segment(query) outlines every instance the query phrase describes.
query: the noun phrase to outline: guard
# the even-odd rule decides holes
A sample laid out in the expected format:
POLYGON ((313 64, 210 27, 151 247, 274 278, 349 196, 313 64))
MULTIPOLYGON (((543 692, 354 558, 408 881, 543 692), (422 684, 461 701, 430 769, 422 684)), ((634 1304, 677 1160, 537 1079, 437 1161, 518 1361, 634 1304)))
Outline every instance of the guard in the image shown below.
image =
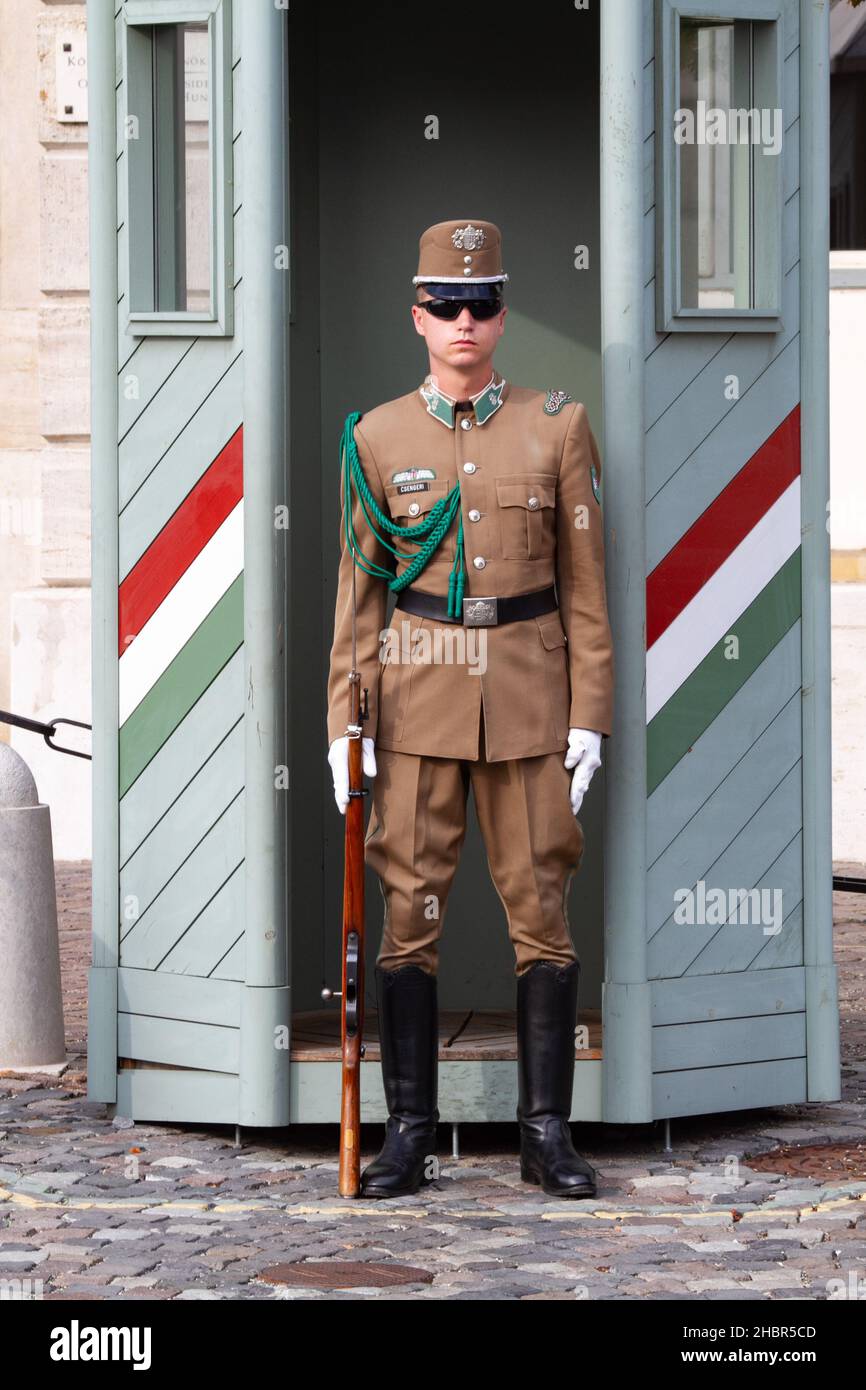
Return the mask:
POLYGON ((370 695, 363 771, 375 781, 364 855, 378 875, 385 904, 384 928, 375 970, 384 1086, 389 1114, 383 1151, 362 1173, 362 1196, 389 1197, 418 1191, 437 1141, 437 948, 464 836, 470 784, 493 881, 505 909, 517 976, 518 1079, 521 1177, 555 1196, 594 1196, 597 1174, 573 1147, 570 1128, 579 965, 565 908, 568 886, 583 857, 584 836, 576 815, 613 722, 613 651, 606 604, 599 454, 585 406, 562 389, 536 390, 510 384, 492 365, 506 316, 500 230, 489 221, 462 219, 434 224, 421 236, 413 321, 428 350, 430 372, 416 390, 347 420, 342 445, 342 546, 328 689, 328 756, 341 812, 348 803, 344 692, 355 632, 357 666, 370 695), (392 620, 386 623, 388 589, 397 593, 392 620))

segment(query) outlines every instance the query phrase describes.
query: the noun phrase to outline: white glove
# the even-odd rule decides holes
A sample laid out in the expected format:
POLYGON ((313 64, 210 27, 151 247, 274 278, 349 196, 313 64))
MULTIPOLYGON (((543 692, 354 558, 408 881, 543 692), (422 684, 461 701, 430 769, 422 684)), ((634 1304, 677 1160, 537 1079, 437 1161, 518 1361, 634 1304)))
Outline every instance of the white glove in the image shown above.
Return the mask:
MULTIPOLYGON (((349 801, 348 747, 350 741, 347 734, 336 739, 331 743, 327 757, 332 770, 335 799, 341 814, 345 814, 349 801)), ((363 772, 369 777, 376 777, 377 769, 374 751, 374 739, 370 737, 362 737, 362 762, 363 772)))
POLYGON ((577 768, 571 781, 570 796, 572 812, 576 816, 594 773, 601 765, 600 752, 602 733, 579 728, 570 728, 568 738, 568 749, 564 763, 565 769, 577 768))

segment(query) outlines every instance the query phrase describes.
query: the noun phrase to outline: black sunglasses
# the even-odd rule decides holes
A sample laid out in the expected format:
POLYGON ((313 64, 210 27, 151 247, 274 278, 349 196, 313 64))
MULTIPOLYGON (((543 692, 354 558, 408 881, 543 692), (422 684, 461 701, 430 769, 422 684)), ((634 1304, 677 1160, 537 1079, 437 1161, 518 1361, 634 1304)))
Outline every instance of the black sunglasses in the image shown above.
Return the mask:
POLYGON ((463 299, 434 299, 420 301, 421 306, 437 318, 445 320, 455 320, 464 308, 468 308, 475 320, 488 320, 500 312, 503 307, 501 300, 497 298, 467 300, 463 299))

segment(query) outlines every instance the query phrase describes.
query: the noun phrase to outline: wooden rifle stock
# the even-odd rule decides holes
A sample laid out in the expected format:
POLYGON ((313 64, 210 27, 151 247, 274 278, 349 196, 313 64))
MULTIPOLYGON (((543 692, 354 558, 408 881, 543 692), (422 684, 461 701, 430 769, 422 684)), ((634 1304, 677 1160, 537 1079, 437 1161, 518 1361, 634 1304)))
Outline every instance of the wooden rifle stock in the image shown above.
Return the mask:
POLYGON ((339 1166, 339 1194, 345 1197, 357 1197, 360 1192, 360 1119, 361 1061, 363 1056, 365 907, 364 894, 364 798, 362 753, 363 721, 368 718, 367 692, 365 688, 363 711, 360 698, 360 672, 353 669, 349 675, 348 761, 349 801, 345 817, 345 856, 343 910, 341 1021, 342 1067, 341 1122, 339 1166))

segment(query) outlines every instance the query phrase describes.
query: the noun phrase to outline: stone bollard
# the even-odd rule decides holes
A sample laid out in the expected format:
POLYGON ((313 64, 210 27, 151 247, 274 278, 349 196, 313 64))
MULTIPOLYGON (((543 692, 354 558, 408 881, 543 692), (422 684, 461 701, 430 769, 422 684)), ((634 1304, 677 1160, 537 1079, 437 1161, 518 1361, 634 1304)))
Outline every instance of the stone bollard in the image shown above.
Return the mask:
POLYGON ((34 1069, 66 1063, 50 807, 39 803, 35 781, 26 763, 10 745, 0 742, 0 1069, 34 1069))

